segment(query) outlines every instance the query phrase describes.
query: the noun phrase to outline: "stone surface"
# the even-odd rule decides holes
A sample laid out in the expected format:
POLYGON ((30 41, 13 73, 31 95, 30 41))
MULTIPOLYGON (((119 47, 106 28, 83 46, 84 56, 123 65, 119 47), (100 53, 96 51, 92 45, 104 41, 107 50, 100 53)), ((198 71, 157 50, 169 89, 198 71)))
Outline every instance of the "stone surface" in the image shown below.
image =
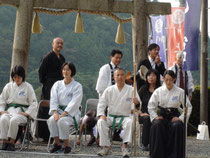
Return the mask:
MULTIPOLYGON (((29 149, 28 149, 21 151, 16 150, 15 152, 4 151, 0 151, 0 158, 7 158, 11 157, 20 158, 29 158, 27 157, 36 158, 61 158, 69 156, 72 157, 82 157, 86 158, 93 157, 100 157, 96 155, 97 153, 101 148, 96 146, 96 144, 93 144, 95 145, 89 147, 89 146, 84 145, 80 148, 81 147, 77 147, 72 153, 66 155, 62 153, 56 154, 51 154, 47 153, 47 147, 46 143, 41 145, 30 145, 29 149)), ((209 158, 210 156, 210 141, 204 141, 198 140, 197 141, 195 137, 188 137, 187 142, 187 157, 190 158, 209 158)), ((106 156, 106 158, 117 157, 115 158, 121 157, 121 154, 120 143, 113 142, 115 143, 112 146, 112 155, 106 156)), ((142 151, 138 146, 137 149, 137 153, 136 157, 143 158, 148 158, 149 156, 149 152, 142 151)), ((73 141, 71 141, 72 145, 73 141)))

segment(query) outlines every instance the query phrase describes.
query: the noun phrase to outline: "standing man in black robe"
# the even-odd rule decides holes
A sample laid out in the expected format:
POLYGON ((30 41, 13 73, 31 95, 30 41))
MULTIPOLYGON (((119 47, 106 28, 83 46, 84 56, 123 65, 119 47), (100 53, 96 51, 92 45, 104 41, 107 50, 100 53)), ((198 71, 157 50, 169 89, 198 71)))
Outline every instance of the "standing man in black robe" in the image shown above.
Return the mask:
MULTIPOLYGON (((52 49, 50 52, 43 56, 39 69, 39 79, 43 86, 42 88, 42 92, 41 99, 48 100, 50 100, 50 94, 51 88, 56 81, 64 79, 63 78, 61 71, 61 67, 65 61, 65 59, 63 55, 61 54, 60 53, 63 48, 64 42, 62 38, 58 37, 57 37, 53 39, 52 45, 52 49)), ((39 122, 38 125, 38 136, 39 138, 43 138, 44 141, 48 141, 49 137, 49 131, 46 122, 39 122)), ((48 119, 49 118, 48 111, 49 113, 49 108, 40 108, 39 113, 39 117, 42 118, 48 119)))

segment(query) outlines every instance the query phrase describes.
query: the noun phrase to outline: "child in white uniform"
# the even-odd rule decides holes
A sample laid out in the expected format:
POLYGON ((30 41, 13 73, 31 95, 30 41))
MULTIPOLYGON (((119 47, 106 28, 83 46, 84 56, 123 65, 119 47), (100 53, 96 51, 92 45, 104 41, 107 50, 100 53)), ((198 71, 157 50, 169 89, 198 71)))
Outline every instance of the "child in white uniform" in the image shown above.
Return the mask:
POLYGON ((13 80, 13 82, 8 83, 4 88, 0 97, 0 120, 1 138, 3 141, 2 150, 7 150, 14 151, 15 149, 15 140, 17 135, 18 129, 19 124, 28 122, 27 121, 27 117, 35 118, 37 109, 37 101, 35 93, 32 86, 29 83, 25 82, 25 71, 23 67, 21 66, 15 66, 12 70, 11 77, 13 80))

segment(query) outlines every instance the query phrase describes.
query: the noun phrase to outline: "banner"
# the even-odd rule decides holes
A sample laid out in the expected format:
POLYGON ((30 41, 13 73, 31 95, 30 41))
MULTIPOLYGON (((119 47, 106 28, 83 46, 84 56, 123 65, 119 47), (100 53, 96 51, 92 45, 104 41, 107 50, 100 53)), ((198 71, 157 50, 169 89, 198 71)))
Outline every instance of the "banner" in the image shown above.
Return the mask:
POLYGON ((153 43, 155 43, 159 45, 160 46, 160 50, 159 53, 161 61, 165 63, 165 65, 167 61, 166 58, 166 49, 167 30, 166 32, 167 28, 167 20, 166 16, 152 16, 151 18, 153 29, 152 27, 153 35, 151 41, 150 39, 150 44, 153 43))
POLYGON ((198 70, 198 56, 199 52, 198 47, 199 32, 200 22, 201 3, 201 1, 199 0, 186 0, 185 19, 185 31, 184 42, 183 61, 183 69, 186 70, 198 70))
POLYGON ((168 27, 167 33, 168 39, 167 37, 168 53, 168 68, 172 66, 175 62, 176 56, 176 54, 183 51, 184 45, 184 30, 185 12, 185 8, 183 7, 173 7, 171 13, 173 14, 168 15, 167 18, 167 29, 168 27))

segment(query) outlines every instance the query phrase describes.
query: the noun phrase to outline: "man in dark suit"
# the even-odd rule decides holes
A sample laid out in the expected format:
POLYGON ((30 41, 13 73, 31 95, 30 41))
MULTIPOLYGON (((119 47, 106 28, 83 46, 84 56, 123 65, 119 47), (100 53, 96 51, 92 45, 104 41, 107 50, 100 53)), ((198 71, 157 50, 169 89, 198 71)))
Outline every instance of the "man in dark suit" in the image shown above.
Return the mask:
MULTIPOLYGON (((159 51, 160 49, 159 45, 158 45, 154 43, 153 43, 149 45, 148 50, 148 59, 146 59, 140 62, 138 66, 137 71, 139 71, 139 70, 142 65, 146 66, 148 70, 150 69, 154 69, 158 71, 160 75, 163 75, 166 69, 165 70, 165 66, 164 63, 160 61, 159 51)), ((145 84, 145 81, 140 77, 139 72, 137 76, 136 77, 137 85, 137 89, 138 91, 141 87, 141 86, 145 84)))

